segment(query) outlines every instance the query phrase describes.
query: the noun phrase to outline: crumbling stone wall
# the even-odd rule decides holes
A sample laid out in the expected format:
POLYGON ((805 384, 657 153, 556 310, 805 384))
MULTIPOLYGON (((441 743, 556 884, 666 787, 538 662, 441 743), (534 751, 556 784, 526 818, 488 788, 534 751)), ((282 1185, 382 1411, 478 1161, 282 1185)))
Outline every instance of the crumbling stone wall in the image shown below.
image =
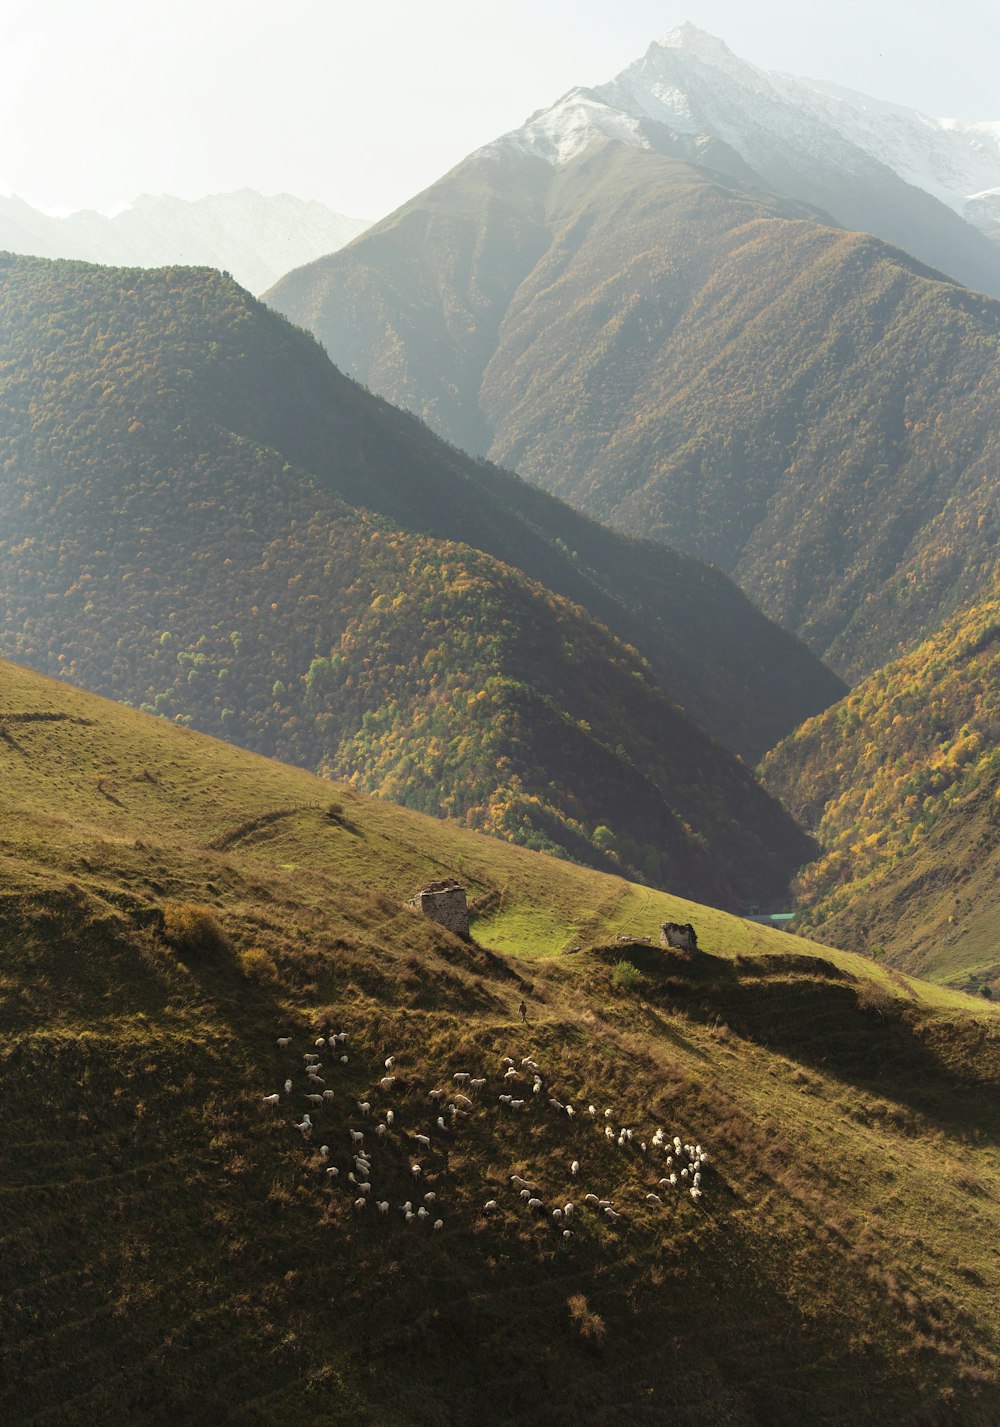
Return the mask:
POLYGON ((423 915, 445 927, 456 935, 466 940, 470 940, 470 933, 466 891, 462 886, 452 879, 430 883, 407 904, 423 915))
POLYGON ((660 948, 678 950, 695 954, 698 950, 697 936, 693 924, 682 924, 667 922, 661 925, 660 942, 660 948))

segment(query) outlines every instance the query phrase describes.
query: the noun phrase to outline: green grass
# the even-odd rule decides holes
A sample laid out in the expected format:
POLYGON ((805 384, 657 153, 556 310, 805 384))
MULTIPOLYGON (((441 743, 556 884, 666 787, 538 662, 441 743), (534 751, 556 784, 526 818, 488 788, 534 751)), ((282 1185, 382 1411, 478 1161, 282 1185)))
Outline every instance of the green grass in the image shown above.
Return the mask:
POLYGON ((923 1423, 953 1421, 987 1427, 997 1420, 1000 1030, 995 1010, 971 998, 895 978, 874 964, 401 810, 0 664, 0 720, 19 744, 0 743, 5 815, 0 835, 0 1112, 5 1127, 0 1197, 0 1419, 14 1427, 60 1423, 425 1424, 786 1424, 923 1423), (590 1102, 647 1141, 657 1123, 710 1151, 704 1201, 649 1205, 659 1175, 646 1154, 617 1150, 585 1111, 590 1102), (446 872, 491 906, 469 947, 402 907, 404 897, 446 872), (397 1120, 372 1169, 393 1213, 353 1212, 347 1129, 366 1132, 390 1102, 397 1120), (292 1125, 307 1106, 301 1056, 324 1027, 349 1031, 347 1066, 323 1056, 334 1103, 313 1111, 318 1133, 307 1143, 292 1125), (508 1183, 513 1172, 537 1181, 548 1205, 596 1192, 624 1210, 618 1226, 580 1209, 573 1239, 527 1213, 508 1183), (455 1131, 441 1135, 427 1091, 463 1069, 488 1075, 488 1092, 455 1131), (409 1132, 430 1133, 423 1188, 436 1191, 443 1232, 404 1224, 396 1206, 412 1196, 409 1132), (523 1115, 499 1108, 501 1056, 532 1056, 547 1073, 544 1097, 522 1080, 523 1115), (653 935, 664 917, 694 922, 706 954, 692 961, 614 937, 653 935), (295 1093, 273 1112, 261 1102, 289 1076, 295 1093), (392 1053, 400 1080, 389 1097, 377 1084, 392 1053), (342 1174, 331 1184, 315 1148, 324 1142, 342 1174), (587 1313, 604 1321, 604 1341, 582 1332, 587 1313), (580 1111, 573 1120, 548 1106, 549 1092, 580 1111), (178 936, 208 920, 223 936, 178 936))

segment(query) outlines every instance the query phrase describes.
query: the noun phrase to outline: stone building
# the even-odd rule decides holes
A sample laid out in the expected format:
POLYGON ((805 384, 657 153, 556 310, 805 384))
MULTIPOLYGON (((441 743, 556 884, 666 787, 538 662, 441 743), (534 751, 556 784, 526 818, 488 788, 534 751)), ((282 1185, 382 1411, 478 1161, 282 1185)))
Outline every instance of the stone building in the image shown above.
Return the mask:
POLYGON ((695 953, 699 950, 696 933, 692 924, 682 924, 667 922, 661 925, 660 940, 660 948, 678 950, 690 953, 695 953))
POLYGON ((406 904, 424 916, 439 923, 458 936, 466 940, 470 940, 470 933, 466 891, 462 886, 452 879, 432 882, 406 904))

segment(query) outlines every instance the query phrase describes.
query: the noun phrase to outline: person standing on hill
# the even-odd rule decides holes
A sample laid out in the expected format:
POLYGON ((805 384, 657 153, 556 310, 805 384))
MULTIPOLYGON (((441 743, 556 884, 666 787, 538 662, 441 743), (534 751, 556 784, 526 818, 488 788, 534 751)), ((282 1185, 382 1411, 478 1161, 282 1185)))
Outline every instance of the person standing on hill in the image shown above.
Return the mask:
POLYGON ((518 1008, 522 1022, 526 1024, 528 1019, 527 1012, 527 1008, 526 1003, 522 1000, 520 1003, 518 1008))

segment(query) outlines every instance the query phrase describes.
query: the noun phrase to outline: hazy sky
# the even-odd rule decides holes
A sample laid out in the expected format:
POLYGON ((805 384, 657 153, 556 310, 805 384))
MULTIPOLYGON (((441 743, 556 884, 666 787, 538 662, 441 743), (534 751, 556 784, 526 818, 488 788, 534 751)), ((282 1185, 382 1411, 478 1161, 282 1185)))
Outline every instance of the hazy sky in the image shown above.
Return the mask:
POLYGON ((318 198, 345 213, 376 218, 437 178, 469 151, 519 123, 574 85, 602 83, 685 18, 725 40, 737 54, 765 68, 824 78, 937 115, 1000 120, 1000 2, 994 0, 828 0, 675 0, 345 0, 77 0, 0 0, 0 189, 55 213, 86 206, 111 211, 145 191, 195 197, 245 186, 318 198))

